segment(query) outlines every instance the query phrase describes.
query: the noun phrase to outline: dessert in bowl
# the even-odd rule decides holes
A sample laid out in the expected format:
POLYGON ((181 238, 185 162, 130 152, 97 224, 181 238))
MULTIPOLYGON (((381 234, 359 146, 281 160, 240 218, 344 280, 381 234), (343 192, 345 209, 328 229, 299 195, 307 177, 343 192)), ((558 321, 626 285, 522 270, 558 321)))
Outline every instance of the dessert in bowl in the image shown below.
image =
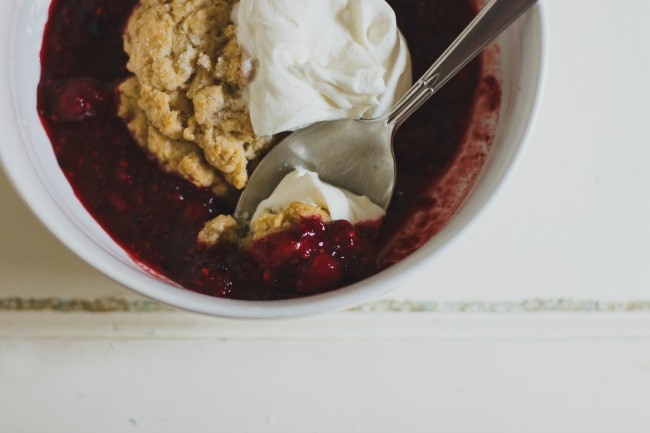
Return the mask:
MULTIPOLYGON (((396 138, 398 181, 393 201, 385 216, 355 223, 334 218, 321 206, 275 211, 261 225, 261 236, 223 228, 234 223, 228 218, 248 172, 277 138, 275 131, 256 135, 241 99, 228 97, 244 93, 247 59, 238 47, 230 8, 235 2, 211 2, 227 9, 218 31, 219 47, 203 49, 215 55, 191 55, 189 71, 171 68, 181 85, 151 84, 157 77, 137 77, 146 68, 155 75, 166 65, 136 67, 137 30, 131 27, 137 2, 57 0, 16 5, 11 82, 22 141, 2 146, 2 156, 9 175, 32 208, 63 242, 98 269, 139 293, 188 310, 230 317, 276 317, 299 316, 346 307, 374 298, 398 285, 402 277, 424 263, 474 216, 499 183, 525 135, 537 96, 542 54, 539 6, 531 10, 402 126, 396 138), (237 139, 240 158, 213 158, 205 149, 212 146, 218 156, 237 139), (216 115, 210 100, 227 109, 216 115), (197 107, 207 107, 213 117, 202 115, 197 107), (173 112, 181 113, 180 128, 173 112), (202 78, 203 69, 213 74, 202 78)), ((408 45, 414 76, 419 76, 467 24, 481 6, 471 2, 413 2, 396 0, 389 3, 395 11, 396 23, 408 45)), ((164 20, 192 12, 174 10, 172 5, 207 2, 159 2, 172 4, 169 16, 156 15, 159 31, 164 20)), ((186 37, 191 47, 201 47, 202 41, 186 37)), ((171 23, 172 30, 184 27, 171 23)))

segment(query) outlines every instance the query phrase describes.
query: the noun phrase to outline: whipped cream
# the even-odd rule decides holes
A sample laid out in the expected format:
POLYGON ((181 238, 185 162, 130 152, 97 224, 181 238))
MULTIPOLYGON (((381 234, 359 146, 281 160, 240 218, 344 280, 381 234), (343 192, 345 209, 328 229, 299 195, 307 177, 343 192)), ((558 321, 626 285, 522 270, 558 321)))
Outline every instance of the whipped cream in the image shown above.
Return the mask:
POLYGON ((294 200, 316 205, 328 211, 333 220, 346 220, 353 224, 377 220, 385 216, 385 211, 364 196, 358 196, 344 189, 333 186, 320 180, 318 174, 301 168, 297 168, 285 176, 270 196, 259 204, 252 218, 252 222, 260 217, 262 213, 270 211, 276 212, 288 207, 294 200))
POLYGON ((385 0, 241 0, 233 11, 232 18, 237 26, 237 40, 250 55, 255 66, 255 75, 249 86, 249 108, 254 131, 258 136, 270 135, 284 131, 291 131, 315 122, 345 118, 373 118, 385 113, 408 89, 411 83, 411 71, 410 58, 406 42, 398 29, 394 12, 385 0))

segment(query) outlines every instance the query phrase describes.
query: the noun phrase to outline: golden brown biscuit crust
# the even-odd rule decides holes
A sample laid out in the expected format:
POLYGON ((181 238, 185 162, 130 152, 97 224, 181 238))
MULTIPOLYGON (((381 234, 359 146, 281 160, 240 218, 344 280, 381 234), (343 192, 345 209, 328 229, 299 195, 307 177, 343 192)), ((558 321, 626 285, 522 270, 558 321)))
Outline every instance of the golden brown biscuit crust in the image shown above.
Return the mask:
POLYGON ((258 158, 270 145, 271 137, 257 137, 253 131, 244 93, 251 74, 245 67, 246 55, 236 41, 235 28, 229 20, 234 0, 141 0, 128 23, 124 37, 124 48, 129 57, 127 68, 135 75, 120 85, 120 116, 125 119, 137 142, 157 159, 165 169, 178 173, 198 186, 213 188, 217 194, 223 195, 228 192, 228 184, 238 189, 243 188, 248 180, 247 166, 249 161, 258 158))

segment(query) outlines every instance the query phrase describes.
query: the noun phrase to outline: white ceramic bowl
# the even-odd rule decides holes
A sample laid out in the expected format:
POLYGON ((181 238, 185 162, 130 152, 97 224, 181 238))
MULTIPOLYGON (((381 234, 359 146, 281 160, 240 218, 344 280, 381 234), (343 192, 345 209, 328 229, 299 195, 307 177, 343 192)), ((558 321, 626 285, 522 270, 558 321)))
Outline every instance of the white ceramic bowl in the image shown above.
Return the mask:
POLYGON ((188 291, 154 277, 131 259, 102 229, 79 202, 57 164, 51 145, 36 111, 36 90, 40 74, 39 53, 50 0, 15 0, 11 14, 2 14, 0 21, 0 55, 6 66, 0 70, 0 122, 3 137, 0 141, 0 156, 7 174, 22 197, 37 216, 68 248, 97 269, 127 287, 143 295, 179 308, 217 316, 243 318, 280 318, 304 316, 341 309, 372 300, 398 286, 405 276, 415 272, 438 254, 443 246, 474 218, 485 203, 495 192, 525 139, 533 117, 540 90, 544 55, 543 30, 543 4, 538 4, 499 37, 501 78, 503 88, 500 118, 488 159, 477 183, 459 211, 442 231, 408 257, 378 274, 345 288, 316 296, 282 301, 241 301, 216 298, 188 291))

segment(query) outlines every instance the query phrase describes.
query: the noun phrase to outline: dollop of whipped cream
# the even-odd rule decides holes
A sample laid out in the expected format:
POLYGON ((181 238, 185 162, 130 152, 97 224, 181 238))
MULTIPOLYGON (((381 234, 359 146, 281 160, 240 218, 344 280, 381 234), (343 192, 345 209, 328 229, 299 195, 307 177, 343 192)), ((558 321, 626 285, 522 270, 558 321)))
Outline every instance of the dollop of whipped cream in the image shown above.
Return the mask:
POLYGON ((233 11, 232 18, 237 26, 237 40, 250 55, 255 66, 255 74, 249 86, 248 99, 253 129, 260 136, 295 130, 319 121, 347 118, 373 118, 385 113, 411 86, 411 63, 406 41, 397 27, 394 11, 384 0, 241 0, 233 11))
POLYGON ((298 168, 285 176, 275 189, 271 196, 260 203, 252 217, 252 222, 260 217, 264 212, 281 210, 288 207, 294 200, 316 205, 328 211, 333 220, 346 220, 353 224, 368 221, 375 221, 385 216, 385 211, 365 196, 360 196, 341 188, 336 187, 321 180, 317 173, 302 168, 298 168))

